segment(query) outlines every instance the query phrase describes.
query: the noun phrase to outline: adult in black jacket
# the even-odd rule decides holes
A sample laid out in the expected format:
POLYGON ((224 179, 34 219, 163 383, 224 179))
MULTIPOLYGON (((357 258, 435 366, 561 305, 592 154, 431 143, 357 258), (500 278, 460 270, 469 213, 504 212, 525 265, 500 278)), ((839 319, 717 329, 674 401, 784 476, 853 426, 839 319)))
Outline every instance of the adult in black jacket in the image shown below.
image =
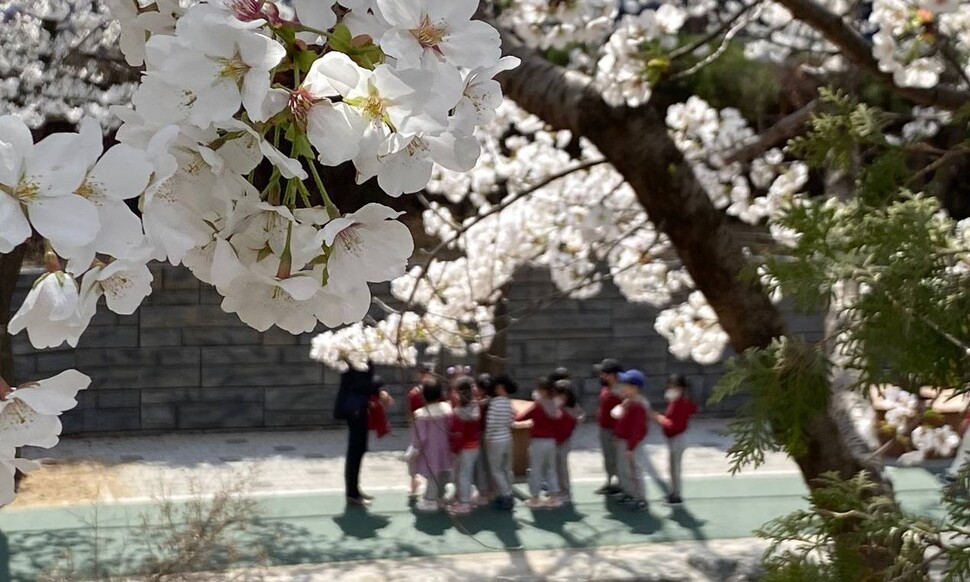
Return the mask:
POLYGON ((373 497, 361 492, 359 486, 359 477, 363 455, 367 451, 368 431, 368 412, 371 396, 379 395, 383 403, 389 404, 390 398, 386 391, 381 390, 381 385, 375 381, 373 367, 370 363, 366 371, 356 370, 352 367, 342 374, 340 385, 335 404, 335 418, 346 420, 349 430, 347 451, 345 461, 345 492, 348 504, 366 506, 373 497))

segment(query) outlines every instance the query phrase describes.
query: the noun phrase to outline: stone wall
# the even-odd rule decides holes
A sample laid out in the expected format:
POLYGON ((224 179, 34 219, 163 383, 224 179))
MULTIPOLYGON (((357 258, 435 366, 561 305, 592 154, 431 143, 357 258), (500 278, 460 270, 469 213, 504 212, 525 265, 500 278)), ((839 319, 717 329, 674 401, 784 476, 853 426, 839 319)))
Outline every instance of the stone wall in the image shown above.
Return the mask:
MULTIPOLYGON (((76 349, 33 350, 24 332, 13 339, 18 381, 50 376, 72 367, 92 376, 92 386, 79 394, 79 407, 62 415, 65 433, 116 431, 162 431, 188 429, 301 427, 333 424, 332 411, 339 375, 307 357, 313 333, 295 336, 275 329, 259 334, 219 308, 220 298, 211 287, 201 284, 186 269, 155 265, 154 292, 133 316, 116 316, 102 307, 76 349)), ((516 322, 509 332, 507 370, 528 387, 531 378, 564 364, 583 382, 586 409, 593 410, 598 386, 590 365, 609 355, 629 366, 640 366, 651 380, 648 395, 655 403, 661 398, 663 377, 672 372, 685 373, 693 382, 695 398, 704 402, 721 371, 720 367, 679 362, 667 353, 666 342, 653 331, 654 309, 625 302, 612 286, 595 298, 582 301, 560 301, 516 322)), ((546 274, 530 271, 519 277, 509 296, 509 310, 513 315, 528 310, 538 300, 555 292, 546 274)), ((391 420, 401 421, 401 397, 410 381, 408 370, 380 370, 397 401, 391 420)), ((791 316, 794 329, 818 338, 820 326, 816 317, 791 316)), ((23 274, 14 306, 20 305, 36 274, 23 274)), ((739 402, 726 402, 710 413, 729 413, 739 402)))

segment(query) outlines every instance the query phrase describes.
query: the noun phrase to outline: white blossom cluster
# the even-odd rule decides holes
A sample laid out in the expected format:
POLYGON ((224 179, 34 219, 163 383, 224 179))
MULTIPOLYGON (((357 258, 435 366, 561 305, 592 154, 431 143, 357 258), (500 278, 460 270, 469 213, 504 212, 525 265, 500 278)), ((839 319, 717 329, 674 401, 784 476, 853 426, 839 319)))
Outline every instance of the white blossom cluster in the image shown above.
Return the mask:
POLYGON ((651 84, 647 71, 651 57, 643 51, 647 43, 656 42, 659 48, 668 50, 677 45, 677 33, 686 20, 686 13, 672 4, 663 4, 655 10, 645 10, 636 15, 624 15, 602 49, 602 55, 597 62, 594 80, 604 99, 612 105, 618 106, 626 104, 634 108, 650 100, 651 84))
MULTIPOLYGON (((110 108, 122 123, 115 136, 120 143, 104 150, 101 125, 91 117, 82 118, 77 132, 52 133, 35 144, 25 118, 11 114, 0 117, 0 253, 8 253, 32 237, 44 240, 46 268, 10 322, 9 333, 25 331, 34 347, 75 346, 104 298, 109 311, 130 315, 151 291, 150 259, 184 265, 223 296, 222 308, 260 332, 275 326, 295 334, 359 321, 371 306, 370 284, 403 276, 414 245, 410 233, 389 207, 373 202, 352 213, 341 213, 329 197, 316 165, 354 164, 360 182, 373 178, 390 197, 418 191, 428 183, 434 163, 458 172, 471 169, 480 154, 475 128, 491 119, 502 98, 494 74, 517 65, 517 59, 501 58, 498 32, 485 22, 472 20, 478 0, 358 0, 295 2, 294 11, 266 0, 213 0, 184 7, 173 1, 110 0, 121 47, 128 64, 145 66, 130 106, 110 108)), ((0 444, 15 441, 0 424, 0 444)))
POLYGON ((898 86, 928 88, 938 85, 941 75, 947 68, 947 52, 951 53, 951 64, 962 71, 964 76, 970 73, 970 4, 956 0, 875 0, 869 20, 877 30, 873 38, 873 55, 878 61, 881 70, 893 74, 894 81, 898 86))
MULTIPOLYGON (((669 242, 653 228, 632 190, 591 144, 581 139, 576 159, 565 150, 573 137, 568 131, 550 132, 541 123, 506 100, 498 110, 498 116, 481 131, 482 155, 474 170, 464 175, 439 167, 428 189, 455 202, 466 201, 477 210, 459 222, 445 208, 433 201, 422 217, 427 232, 443 241, 442 251, 459 254, 453 259, 433 257, 392 282, 392 293, 408 310, 371 326, 363 323, 323 333, 314 340, 314 356, 332 366, 340 366, 341 359, 370 357, 379 364, 414 364, 418 344, 433 354, 443 349, 459 355, 488 348, 496 332, 495 309, 504 288, 520 268, 531 267, 548 270, 559 294, 578 299, 596 296, 605 277, 610 277, 628 299, 662 306, 691 287, 690 279, 674 260, 669 242)), ((509 313, 513 320, 527 313, 509 313)))
POLYGON ((915 428, 910 435, 911 440, 916 449, 923 454, 934 454, 940 457, 948 457, 954 454, 961 442, 961 438, 959 434, 955 432, 951 426, 947 425, 939 427, 920 426, 915 428))
POLYGON ((15 114, 34 129, 56 119, 75 124, 84 116, 92 117, 105 126, 118 125, 109 111, 110 106, 128 102, 135 85, 131 80, 135 78, 124 62, 112 63, 118 38, 116 26, 107 25, 108 13, 103 3, 90 1, 68 2, 61 0, 0 0, 0 115, 15 114))
POLYGON ((0 506, 10 503, 15 497, 15 486, 14 477, 17 470, 26 472, 39 466, 36 462, 15 457, 16 449, 23 446, 50 448, 58 443, 62 427, 59 416, 62 412, 72 409, 77 403, 76 396, 79 391, 87 388, 91 379, 75 370, 68 370, 50 378, 21 385, 13 389, 0 378, 0 450, 0 506))
MULTIPOLYGON (((808 168, 803 162, 786 161, 781 149, 773 148, 753 159, 748 166, 739 162, 726 163, 725 159, 756 134, 736 109, 728 108, 718 111, 697 96, 692 96, 684 103, 668 107, 666 119, 671 135, 716 207, 724 209, 730 215, 750 224, 757 224, 766 219, 777 218, 795 198, 808 178, 808 168)), ((779 230, 772 231, 781 241, 790 238, 790 234, 779 230)))

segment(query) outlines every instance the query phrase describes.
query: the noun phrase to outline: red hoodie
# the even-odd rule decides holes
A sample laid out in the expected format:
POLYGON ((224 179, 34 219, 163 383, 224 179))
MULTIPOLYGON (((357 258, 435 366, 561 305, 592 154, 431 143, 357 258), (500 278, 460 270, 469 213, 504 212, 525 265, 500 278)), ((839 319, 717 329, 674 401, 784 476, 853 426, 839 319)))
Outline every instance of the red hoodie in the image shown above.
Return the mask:
POLYGON ((450 428, 451 436, 451 451, 456 454, 465 449, 476 449, 480 448, 481 426, 480 410, 476 402, 470 407, 461 407, 456 409, 456 413, 452 416, 450 428))
POLYGON ((423 390, 421 385, 416 385, 407 392, 406 399, 409 412, 413 415, 414 412, 426 404, 423 394, 423 390))
POLYGON ((664 433, 669 439, 683 433, 687 430, 689 418, 699 410, 696 405, 689 397, 681 397, 670 402, 664 414, 657 419, 663 429, 664 433))
POLYGON ((380 400, 380 396, 370 396, 369 402, 368 429, 375 431, 378 438, 381 438, 390 432, 390 424, 384 407, 380 400))
POLYGON ((613 428, 615 438, 625 440, 627 444, 627 450, 632 451, 645 439, 648 431, 647 414, 648 406, 642 398, 627 399, 622 402, 622 413, 615 423, 613 428))
POLYGON ((530 435, 531 439, 548 438, 555 439, 559 430, 558 427, 562 414, 560 411, 550 412, 550 406, 544 405, 539 401, 536 401, 525 411, 517 417, 516 421, 522 421, 531 420, 533 424, 530 431, 530 435))
POLYGON ((583 418, 583 412, 577 408, 573 409, 563 408, 562 415, 556 422, 557 432, 555 439, 558 446, 568 441, 578 424, 579 420, 583 418))
POLYGON ((599 405, 597 411, 597 418, 599 426, 605 429, 614 429, 615 421, 610 414, 611 410, 621 403, 622 399, 609 387, 604 386, 601 390, 599 398, 599 405))

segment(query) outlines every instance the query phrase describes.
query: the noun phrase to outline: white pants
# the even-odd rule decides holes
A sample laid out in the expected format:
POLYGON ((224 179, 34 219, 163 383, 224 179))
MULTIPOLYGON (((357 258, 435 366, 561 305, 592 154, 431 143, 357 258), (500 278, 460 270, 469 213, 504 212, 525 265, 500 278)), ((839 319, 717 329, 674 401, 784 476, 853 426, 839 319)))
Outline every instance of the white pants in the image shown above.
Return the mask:
POLYGON ((482 442, 476 462, 473 469, 474 481, 475 486, 480 496, 489 496, 492 492, 491 478, 488 461, 487 446, 485 442, 482 442))
POLYGON ((961 470, 965 464, 970 463, 970 427, 968 427, 963 436, 960 446, 957 451, 953 462, 947 472, 951 475, 956 476, 961 470))
POLYGON ((615 439, 615 448, 617 463, 617 468, 620 486, 626 494, 637 500, 646 501, 646 489, 643 474, 645 467, 644 457, 645 451, 642 441, 628 457, 628 442, 622 439, 615 439))
POLYGON ((556 457, 556 444, 554 438, 532 438, 529 444, 529 486, 531 497, 539 496, 543 482, 547 485, 547 490, 550 495, 555 495, 559 493, 556 457))
POLYGON ((668 438, 669 461, 669 465, 671 488, 670 492, 672 495, 681 496, 682 492, 682 461, 686 446, 686 439, 684 433, 668 438))
POLYGON ((498 494, 502 496, 512 496, 512 488, 511 451, 511 441, 503 442, 495 442, 489 441, 486 446, 487 461, 493 481, 498 490, 498 494))
POLYGON ((556 463, 558 483, 561 492, 569 497, 571 491, 570 484, 570 477, 568 463, 568 457, 571 447, 571 441, 569 440, 556 446, 556 463))
POLYGON ((459 453, 456 462, 456 474, 457 498, 460 503, 467 503, 471 501, 472 487, 475 466, 479 455, 479 449, 462 449, 459 453))
POLYGON ((445 494, 445 489, 447 484, 451 479, 451 471, 442 471, 435 475, 431 475, 426 481, 426 487, 424 499, 430 501, 442 501, 445 494))
POLYGON ((604 468, 607 475, 607 483, 611 483, 613 476, 618 476, 617 469, 617 465, 616 448, 614 442, 614 435, 612 430, 599 427, 599 437, 604 463, 604 468))

